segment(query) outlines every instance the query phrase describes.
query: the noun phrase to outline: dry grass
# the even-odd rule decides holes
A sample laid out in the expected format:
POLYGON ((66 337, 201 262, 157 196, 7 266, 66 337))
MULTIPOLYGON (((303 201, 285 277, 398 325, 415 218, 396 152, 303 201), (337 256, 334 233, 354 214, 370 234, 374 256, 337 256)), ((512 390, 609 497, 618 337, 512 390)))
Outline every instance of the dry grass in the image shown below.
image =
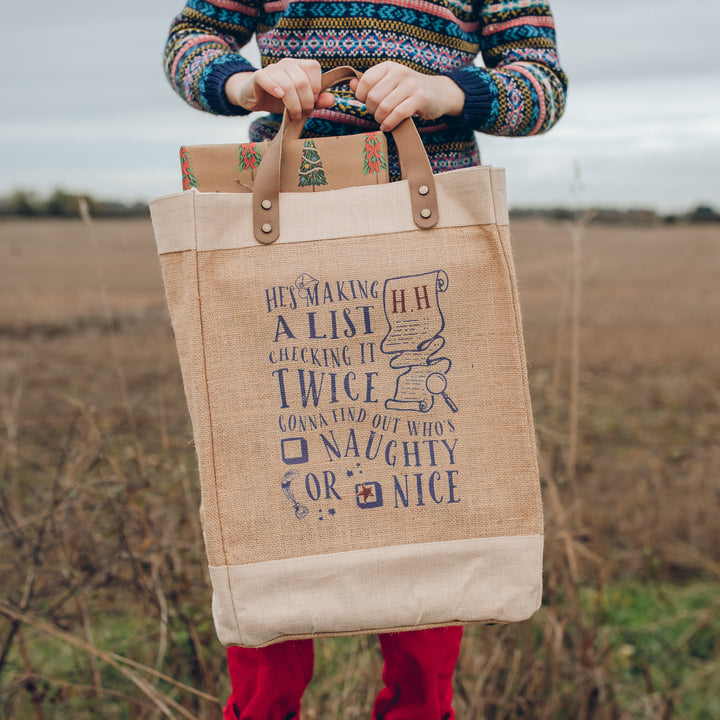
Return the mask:
MULTIPOLYGON (((198 493, 190 430, 149 222, 98 222, 96 266, 91 235, 80 221, 0 224, 0 660, 0 718, 215 718, 228 689, 223 655, 208 617, 209 597, 197 511, 198 493), (102 305, 106 288, 111 317, 102 305)), ((573 264, 573 241, 566 226, 530 220, 514 225, 515 247, 544 485, 547 533, 544 607, 531 622, 506 627, 468 628, 456 677, 457 718, 657 718, 714 716, 680 710, 695 685, 670 681, 643 660, 639 635, 626 636, 611 602, 620 589, 661 582, 663 587, 687 587, 691 580, 715 585, 720 579, 718 530, 720 451, 720 292, 717 280, 720 240, 714 227, 611 228, 590 226, 581 234, 582 260, 573 264)), ((366 718, 380 684, 381 661, 374 637, 317 642, 317 673, 305 699, 305 718, 366 718)), ((691 681, 701 685, 717 668, 693 643, 717 636, 717 601, 710 601, 690 612, 675 636, 658 620, 661 655, 698 671, 691 681)))

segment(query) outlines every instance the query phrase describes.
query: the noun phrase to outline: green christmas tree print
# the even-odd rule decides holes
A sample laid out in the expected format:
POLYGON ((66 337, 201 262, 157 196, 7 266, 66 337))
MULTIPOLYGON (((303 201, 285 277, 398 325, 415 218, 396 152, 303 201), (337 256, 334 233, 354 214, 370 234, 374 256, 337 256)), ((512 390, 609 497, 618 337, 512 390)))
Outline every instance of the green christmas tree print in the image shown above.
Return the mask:
POLYGON ((243 170, 250 170, 252 180, 254 180, 254 170, 258 168, 260 162, 262 157, 261 153, 257 150, 257 143, 252 142, 239 145, 238 150, 238 156, 239 160, 238 165, 238 169, 243 170))
POLYGON ((196 188, 198 185, 198 181, 195 175, 189 155, 185 146, 182 146, 180 152, 182 179, 182 184, 183 190, 188 190, 192 188, 196 188))
POLYGON ((380 170, 387 170, 387 158, 382 152, 382 148, 379 137, 379 133, 375 132, 366 134, 363 149, 363 174, 368 175, 374 174, 376 177, 376 182, 378 182, 380 170))
POLYGON ((327 185, 327 181, 320 157, 313 140, 309 139, 304 142, 299 172, 299 179, 298 186, 303 187, 312 186, 314 192, 317 185, 327 185))

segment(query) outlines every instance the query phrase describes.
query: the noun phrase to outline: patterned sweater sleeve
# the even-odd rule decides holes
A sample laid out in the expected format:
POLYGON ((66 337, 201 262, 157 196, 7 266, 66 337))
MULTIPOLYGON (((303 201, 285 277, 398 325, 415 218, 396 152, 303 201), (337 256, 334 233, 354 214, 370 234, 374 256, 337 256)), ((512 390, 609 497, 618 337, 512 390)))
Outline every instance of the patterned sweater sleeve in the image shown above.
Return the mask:
POLYGON ((535 0, 476 0, 481 8, 481 54, 486 67, 471 65, 447 73, 465 92, 466 98, 462 121, 474 130, 494 135, 518 136, 538 134, 546 131, 554 125, 563 113, 567 87, 567 79, 559 63, 556 45, 554 20, 548 3, 535 0))
POLYGON ((239 52, 253 35, 261 13, 259 3, 255 0, 188 0, 182 12, 173 20, 165 48, 164 65, 166 74, 175 91, 192 106, 205 111, 221 115, 247 115, 247 110, 229 103, 224 91, 224 85, 229 76, 237 72, 252 71, 256 69, 239 52))

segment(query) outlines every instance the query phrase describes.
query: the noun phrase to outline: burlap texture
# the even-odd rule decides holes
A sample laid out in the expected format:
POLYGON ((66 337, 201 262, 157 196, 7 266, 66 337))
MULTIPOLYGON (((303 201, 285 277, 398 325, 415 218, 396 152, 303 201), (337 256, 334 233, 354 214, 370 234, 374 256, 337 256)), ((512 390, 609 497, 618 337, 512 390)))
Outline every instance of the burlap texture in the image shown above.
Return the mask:
POLYGON ((188 252, 162 254, 163 269, 195 431, 203 488, 203 521, 210 564, 232 565, 401 544, 542 533, 533 431, 507 227, 486 225, 304 243, 196 253, 188 252), (410 345, 383 343, 390 327, 383 300, 386 281, 400 303, 403 289, 406 315, 415 312, 433 326, 408 342, 432 343, 440 349, 407 354, 410 345), (302 298, 302 276, 309 278, 317 297, 302 298), (309 510, 306 517, 298 517, 295 502, 309 510), (412 388, 414 372, 427 387, 412 388), (410 402, 397 403, 410 386, 410 402), (432 405, 427 411, 418 409, 423 401, 432 405), (376 507, 378 487, 384 503, 376 507))

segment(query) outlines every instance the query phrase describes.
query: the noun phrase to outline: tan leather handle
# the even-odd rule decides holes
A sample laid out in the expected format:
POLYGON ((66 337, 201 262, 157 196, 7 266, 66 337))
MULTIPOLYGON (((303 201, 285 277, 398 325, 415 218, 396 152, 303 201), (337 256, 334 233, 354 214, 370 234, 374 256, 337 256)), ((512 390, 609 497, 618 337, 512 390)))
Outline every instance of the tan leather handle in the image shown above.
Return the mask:
MULTIPOLYGON (((279 190, 280 170, 285 143, 300 137, 305 121, 304 117, 294 122, 285 110, 278 133, 265 152, 256 175, 253 192, 254 237, 262 244, 272 244, 279 236, 279 190)), ((431 166, 414 122, 408 118, 401 122, 392 132, 398 151, 402 178, 408 181, 414 221, 419 228, 431 228, 438 222, 438 211, 436 191, 431 166)), ((344 66, 325 72, 322 77, 322 91, 349 79, 360 78, 361 74, 352 67, 344 66)))

